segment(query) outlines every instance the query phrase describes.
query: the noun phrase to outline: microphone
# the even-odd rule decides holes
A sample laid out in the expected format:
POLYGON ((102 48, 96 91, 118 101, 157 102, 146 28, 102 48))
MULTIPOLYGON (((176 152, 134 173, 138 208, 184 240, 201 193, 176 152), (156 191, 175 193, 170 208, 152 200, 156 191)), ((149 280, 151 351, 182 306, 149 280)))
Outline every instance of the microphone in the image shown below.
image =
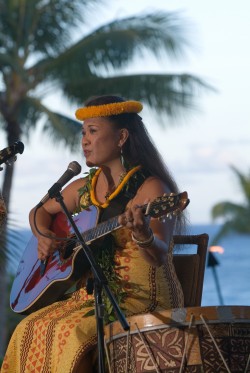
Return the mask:
POLYGON ((67 170, 64 173, 54 185, 49 189, 47 194, 43 197, 41 201, 38 203, 37 208, 40 208, 45 202, 51 198, 54 198, 57 193, 61 190, 63 186, 75 176, 79 174, 81 171, 81 167, 79 163, 75 161, 69 163, 67 170))
MULTIPOLYGON (((75 176, 79 174, 81 171, 81 167, 79 163, 75 161, 74 161, 70 163, 69 164, 67 169, 64 173, 53 186, 49 189, 47 194, 41 200, 36 207, 37 209, 41 207, 45 202, 51 198, 55 198, 53 197, 61 190, 63 186, 75 176)), ((40 275, 43 276, 45 272, 48 261, 48 259, 46 259, 40 262, 40 275)))
POLYGON ((7 163, 5 162, 12 158, 18 153, 22 154, 24 149, 24 145, 22 142, 18 141, 12 145, 8 147, 7 147, 0 151, 0 165, 3 163, 7 163))

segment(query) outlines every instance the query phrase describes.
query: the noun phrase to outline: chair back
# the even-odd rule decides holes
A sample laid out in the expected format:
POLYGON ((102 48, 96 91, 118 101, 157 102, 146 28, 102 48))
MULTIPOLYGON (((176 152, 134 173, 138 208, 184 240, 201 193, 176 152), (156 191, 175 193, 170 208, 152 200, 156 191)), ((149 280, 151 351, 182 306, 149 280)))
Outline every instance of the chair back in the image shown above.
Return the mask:
POLYGON ((181 284, 183 290, 184 296, 184 307, 197 307, 201 306, 202 295, 206 260, 207 251, 209 236, 205 233, 197 235, 176 235, 173 237, 175 246, 180 244, 183 248, 180 254, 176 253, 173 256, 173 262, 176 270, 177 276, 181 284), (183 253, 185 249, 185 245, 189 248, 194 247, 196 252, 191 254, 187 253, 188 254, 183 253))

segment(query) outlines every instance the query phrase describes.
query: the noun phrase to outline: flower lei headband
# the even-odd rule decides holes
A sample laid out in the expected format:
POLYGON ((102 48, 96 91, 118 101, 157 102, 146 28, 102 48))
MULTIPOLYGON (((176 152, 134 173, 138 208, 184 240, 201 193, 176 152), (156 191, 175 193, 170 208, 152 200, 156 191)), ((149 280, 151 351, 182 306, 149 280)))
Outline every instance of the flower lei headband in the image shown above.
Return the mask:
POLYGON ((80 108, 76 111, 75 115, 78 120, 84 120, 88 118, 101 117, 109 116, 113 115, 117 115, 125 113, 138 113, 142 110, 143 106, 140 102, 136 101, 123 101, 125 102, 120 102, 101 105, 91 106, 80 108))

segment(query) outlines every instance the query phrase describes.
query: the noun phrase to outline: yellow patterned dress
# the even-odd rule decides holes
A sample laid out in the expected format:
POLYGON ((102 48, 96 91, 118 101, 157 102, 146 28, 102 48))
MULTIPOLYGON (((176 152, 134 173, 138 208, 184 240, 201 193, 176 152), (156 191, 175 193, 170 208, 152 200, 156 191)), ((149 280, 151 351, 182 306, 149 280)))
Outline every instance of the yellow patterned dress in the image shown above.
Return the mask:
MULTIPOLYGON (((12 336, 4 360, 1 373, 66 373, 75 372, 74 368, 83 356, 95 348, 97 343, 96 332, 96 319, 92 312, 94 308, 92 295, 88 295, 84 287, 73 293, 70 299, 57 302, 31 314, 21 321, 12 336)), ((114 258, 113 265, 116 282, 116 294, 124 294, 119 303, 127 317, 133 314, 150 312, 183 306, 183 296, 180 284, 177 279, 172 261, 172 251, 170 247, 166 264, 157 268, 151 266, 142 258, 136 245, 131 239, 131 234, 129 230, 122 228, 113 233, 114 245, 114 258)))

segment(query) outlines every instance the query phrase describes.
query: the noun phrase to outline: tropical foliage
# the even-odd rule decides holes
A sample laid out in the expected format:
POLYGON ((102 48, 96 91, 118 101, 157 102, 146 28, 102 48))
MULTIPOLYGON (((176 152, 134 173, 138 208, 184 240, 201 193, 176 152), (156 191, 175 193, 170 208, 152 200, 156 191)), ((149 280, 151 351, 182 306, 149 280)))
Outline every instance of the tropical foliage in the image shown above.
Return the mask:
POLYGON ((224 222, 221 227, 216 236, 213 240, 213 244, 217 242, 223 237, 231 232, 236 232, 242 234, 250 234, 250 173, 245 175, 241 172, 235 167, 231 165, 231 169, 234 173, 237 178, 242 192, 243 198, 243 202, 239 204, 230 201, 226 201, 218 203, 212 208, 212 218, 214 219, 223 218, 224 222))

